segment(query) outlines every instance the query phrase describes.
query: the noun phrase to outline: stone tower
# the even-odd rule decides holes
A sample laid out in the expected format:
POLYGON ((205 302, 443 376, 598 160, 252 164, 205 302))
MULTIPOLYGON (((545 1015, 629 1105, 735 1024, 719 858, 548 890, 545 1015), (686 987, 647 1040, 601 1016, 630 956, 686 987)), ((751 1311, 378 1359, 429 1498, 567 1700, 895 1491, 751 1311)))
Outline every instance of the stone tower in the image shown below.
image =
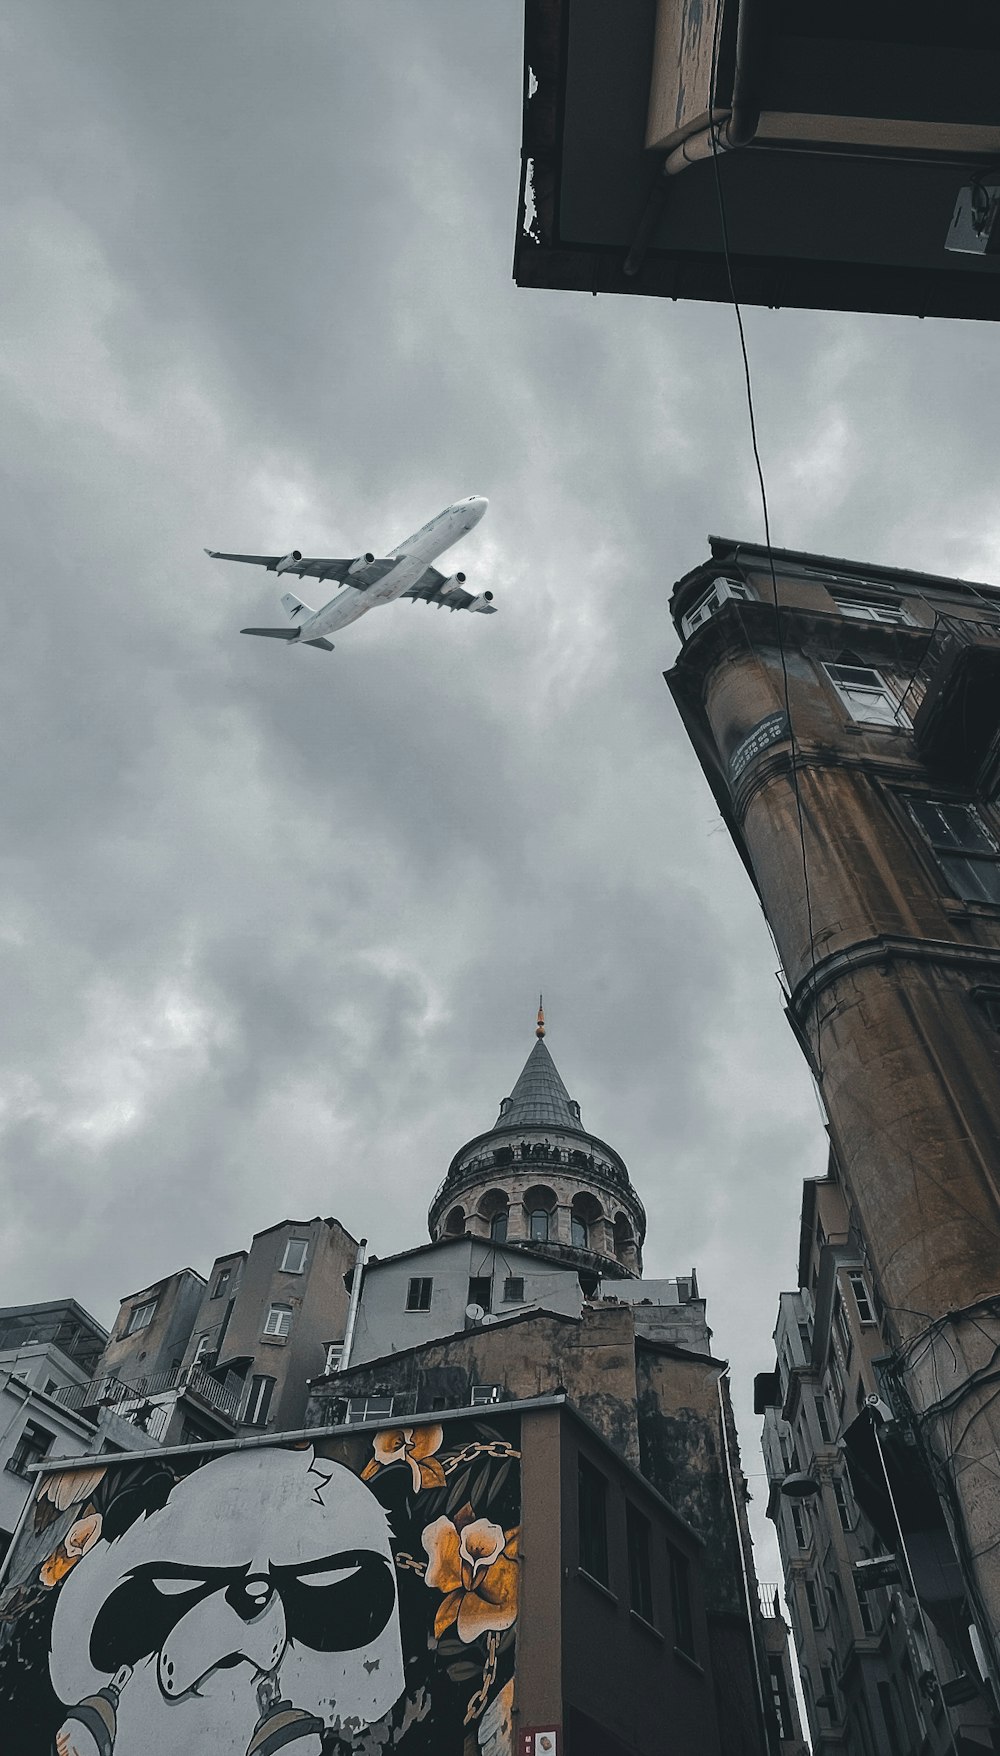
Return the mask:
POLYGON ((432 1239, 470 1233, 500 1241, 522 1242, 579 1268, 585 1290, 593 1290, 599 1277, 633 1277, 641 1275, 645 1214, 622 1159, 614 1149, 584 1129, 578 1103, 570 1098, 546 1045, 544 1016, 540 1005, 534 1046, 509 1097, 503 1099, 493 1128, 469 1141, 455 1156, 429 1210, 428 1223, 432 1239))

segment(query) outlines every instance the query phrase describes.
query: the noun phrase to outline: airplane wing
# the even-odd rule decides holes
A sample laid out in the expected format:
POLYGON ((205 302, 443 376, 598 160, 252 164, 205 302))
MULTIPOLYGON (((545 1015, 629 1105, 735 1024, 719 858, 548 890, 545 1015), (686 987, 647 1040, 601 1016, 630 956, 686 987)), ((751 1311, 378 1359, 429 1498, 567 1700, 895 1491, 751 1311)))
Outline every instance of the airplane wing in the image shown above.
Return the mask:
POLYGON ((446 593, 442 593, 441 588, 446 582, 446 576, 430 565, 415 583, 403 594, 403 598, 420 599, 452 610, 469 608, 477 600, 474 594, 458 586, 454 586, 446 593))
POLYGON ((276 571, 279 564, 284 561, 290 563, 282 568, 282 573, 346 583, 359 590, 364 590, 375 584, 398 563, 392 559, 374 559, 351 574, 350 569, 356 565, 356 558, 322 558, 266 556, 205 550, 209 557, 261 566, 270 571, 276 571))

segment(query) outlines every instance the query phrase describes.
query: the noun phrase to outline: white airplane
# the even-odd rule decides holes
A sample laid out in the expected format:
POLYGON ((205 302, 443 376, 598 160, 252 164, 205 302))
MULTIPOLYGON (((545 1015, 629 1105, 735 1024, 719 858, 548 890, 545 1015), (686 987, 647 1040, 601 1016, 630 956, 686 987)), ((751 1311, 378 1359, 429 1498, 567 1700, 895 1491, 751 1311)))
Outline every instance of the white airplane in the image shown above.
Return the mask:
POLYGON ((313 610, 290 592, 281 596, 282 605, 295 626, 291 628, 244 628, 243 633, 334 650, 328 635, 350 624, 373 608, 401 597, 418 598, 452 609, 467 609, 487 614, 496 613, 490 590, 475 596, 463 590, 466 574, 459 572, 446 576, 428 564, 470 531, 484 515, 489 501, 477 495, 453 504, 380 560, 369 551, 353 559, 308 559, 296 549, 282 557, 235 554, 206 550, 209 557, 259 565, 279 575, 287 574, 339 581, 339 592, 319 610, 313 610))

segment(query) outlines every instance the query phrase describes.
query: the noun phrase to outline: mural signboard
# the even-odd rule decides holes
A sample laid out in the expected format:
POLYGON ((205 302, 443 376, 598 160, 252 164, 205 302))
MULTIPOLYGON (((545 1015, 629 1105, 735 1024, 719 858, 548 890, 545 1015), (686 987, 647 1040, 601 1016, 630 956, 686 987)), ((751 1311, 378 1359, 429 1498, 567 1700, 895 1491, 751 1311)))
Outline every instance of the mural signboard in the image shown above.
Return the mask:
POLYGON ((772 745, 789 737, 789 725, 787 715, 782 711, 772 713, 762 720, 741 740, 729 757, 729 776, 731 784, 736 784, 754 758, 772 745))
POLYGON ((44 1474, 12 1555, 0 1601, 0 1749, 9 1756, 273 1756, 375 1756, 397 1748, 406 1756, 513 1756, 512 1711, 519 1572, 520 1432, 516 1416, 317 1436, 308 1443, 115 1459, 44 1474))

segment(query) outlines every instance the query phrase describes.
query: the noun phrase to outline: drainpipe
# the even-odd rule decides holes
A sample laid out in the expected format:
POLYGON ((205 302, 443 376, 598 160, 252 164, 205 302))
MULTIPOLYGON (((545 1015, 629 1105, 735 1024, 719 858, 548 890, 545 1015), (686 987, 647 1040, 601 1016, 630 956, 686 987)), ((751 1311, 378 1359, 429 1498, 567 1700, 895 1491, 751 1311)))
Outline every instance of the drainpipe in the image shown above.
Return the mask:
POLYGON ((355 1331, 358 1311, 360 1303, 364 1267, 366 1255, 367 1239, 362 1238, 358 1245, 353 1274, 349 1308, 339 1370, 344 1371, 348 1367, 355 1331))
POLYGON ((713 89, 709 91, 710 126, 688 136, 666 158, 655 182, 623 266, 623 272, 631 278, 639 273, 653 234, 666 204, 670 179, 689 165, 749 144, 754 137, 760 120, 760 105, 753 100, 753 60, 759 34, 760 21, 756 16, 758 0, 739 0, 732 105, 728 111, 715 106, 715 58, 713 54, 713 89))

